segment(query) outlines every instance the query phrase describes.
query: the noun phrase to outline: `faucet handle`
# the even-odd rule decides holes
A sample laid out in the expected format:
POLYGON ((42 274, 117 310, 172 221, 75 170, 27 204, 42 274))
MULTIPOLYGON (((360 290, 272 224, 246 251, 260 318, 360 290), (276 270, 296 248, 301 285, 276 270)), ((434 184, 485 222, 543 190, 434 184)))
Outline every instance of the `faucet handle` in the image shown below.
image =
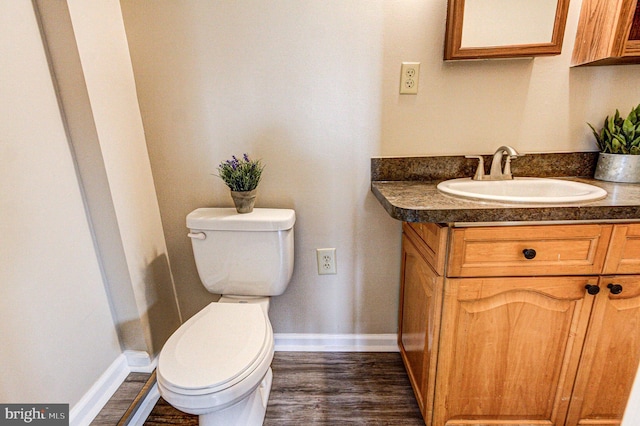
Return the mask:
POLYGON ((464 158, 476 159, 480 160, 479 161, 476 171, 474 175, 473 180, 483 180, 484 178, 484 160, 482 156, 478 156, 468 155, 464 158))
POLYGON ((506 157, 504 168, 502 174, 503 178, 509 179, 513 179, 513 177, 511 171, 511 162, 512 158, 516 158, 518 156, 512 156, 510 155, 506 157))
POLYGON ((503 176, 507 178, 508 179, 513 179, 512 173, 511 170, 511 160, 525 155, 521 154, 517 153, 519 154, 508 155, 506 158, 503 172, 503 176))

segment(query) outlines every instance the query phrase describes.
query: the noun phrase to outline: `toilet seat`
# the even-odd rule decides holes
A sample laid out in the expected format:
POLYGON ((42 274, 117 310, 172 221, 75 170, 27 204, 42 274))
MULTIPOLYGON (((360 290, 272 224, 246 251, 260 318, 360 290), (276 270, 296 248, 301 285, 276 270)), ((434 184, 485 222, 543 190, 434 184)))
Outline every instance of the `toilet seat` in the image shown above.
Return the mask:
MULTIPOLYGON (((273 333, 269 322, 262 308, 258 304, 212 303, 186 322, 170 337, 160 354, 157 371, 159 385, 172 393, 182 395, 208 395, 220 392, 241 382, 253 373, 256 369, 263 370, 264 364, 268 369, 273 353, 273 333)), ((260 371, 260 375, 267 373, 260 371)))

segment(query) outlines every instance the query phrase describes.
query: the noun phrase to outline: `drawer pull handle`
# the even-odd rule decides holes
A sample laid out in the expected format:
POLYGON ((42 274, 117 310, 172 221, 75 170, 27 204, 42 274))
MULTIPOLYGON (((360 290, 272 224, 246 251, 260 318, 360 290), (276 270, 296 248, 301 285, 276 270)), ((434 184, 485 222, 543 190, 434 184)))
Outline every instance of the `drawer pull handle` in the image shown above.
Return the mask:
POLYGON ((595 295, 599 293, 600 289, 600 287, 596 285, 587 284, 585 287, 585 290, 586 288, 588 294, 593 295, 595 295))
POLYGON ((619 284, 613 284, 611 283, 607 285, 607 288, 609 288, 611 293, 612 294, 616 295, 621 293, 623 291, 623 287, 619 284))
POLYGON ((536 254, 537 254, 535 250, 533 249, 524 249, 523 252, 524 257, 529 260, 535 258, 536 254))

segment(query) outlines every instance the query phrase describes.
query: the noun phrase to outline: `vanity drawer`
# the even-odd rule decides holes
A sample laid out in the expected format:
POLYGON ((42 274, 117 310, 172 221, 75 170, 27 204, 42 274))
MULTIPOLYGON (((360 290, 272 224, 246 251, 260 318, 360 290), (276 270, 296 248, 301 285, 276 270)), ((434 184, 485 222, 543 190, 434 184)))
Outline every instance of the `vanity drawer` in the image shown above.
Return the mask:
POLYGON ((447 276, 454 277, 562 275, 598 275, 602 270, 613 225, 588 225, 551 225, 531 226, 477 227, 453 229, 450 257, 447 276))
POLYGON ((604 269, 604 274, 633 274, 640 273, 640 224, 621 224, 614 226, 609 249, 604 269))
POLYGON ((433 269, 440 275, 444 275, 445 266, 446 250, 448 227, 439 224, 431 223, 413 223, 405 222, 402 229, 407 233, 418 237, 421 244, 417 245, 424 257, 433 269))

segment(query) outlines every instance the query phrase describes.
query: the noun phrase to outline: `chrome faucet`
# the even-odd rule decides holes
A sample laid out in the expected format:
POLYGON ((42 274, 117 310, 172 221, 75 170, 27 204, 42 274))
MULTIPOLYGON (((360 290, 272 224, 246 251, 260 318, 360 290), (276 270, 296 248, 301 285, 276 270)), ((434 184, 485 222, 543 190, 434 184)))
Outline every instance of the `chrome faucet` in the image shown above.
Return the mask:
POLYGON ((494 153, 489 176, 485 175, 484 170, 484 162, 482 156, 466 156, 466 158, 475 158, 479 160, 478 167, 472 180, 508 180, 513 179, 510 166, 511 160, 522 155, 517 152, 512 146, 501 146, 494 153), (502 160, 505 152, 507 156, 503 170, 502 166, 502 160))

